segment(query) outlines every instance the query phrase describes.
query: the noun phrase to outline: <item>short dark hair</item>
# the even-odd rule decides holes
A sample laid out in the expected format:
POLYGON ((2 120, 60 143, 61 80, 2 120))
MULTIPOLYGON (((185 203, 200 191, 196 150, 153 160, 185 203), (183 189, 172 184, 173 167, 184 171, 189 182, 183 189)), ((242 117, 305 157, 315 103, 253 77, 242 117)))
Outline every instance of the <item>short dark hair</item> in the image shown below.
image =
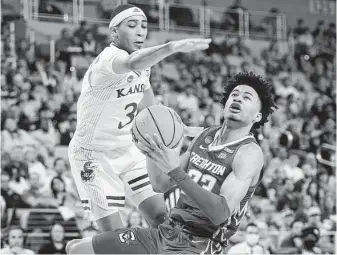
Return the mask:
POLYGON ((253 128, 257 129, 265 124, 268 120, 269 115, 272 114, 277 107, 273 99, 272 90, 272 85, 263 79, 262 76, 256 75, 252 72, 245 72, 243 73, 241 72, 227 80, 226 84, 225 82, 223 97, 221 103, 224 108, 227 101, 232 90, 239 85, 247 85, 253 88, 257 93, 260 99, 261 103, 261 109, 262 117, 259 122, 254 123, 253 128))
POLYGON ((122 4, 118 6, 112 11, 110 19, 111 20, 117 15, 121 12, 127 9, 132 8, 137 6, 130 4, 122 4))

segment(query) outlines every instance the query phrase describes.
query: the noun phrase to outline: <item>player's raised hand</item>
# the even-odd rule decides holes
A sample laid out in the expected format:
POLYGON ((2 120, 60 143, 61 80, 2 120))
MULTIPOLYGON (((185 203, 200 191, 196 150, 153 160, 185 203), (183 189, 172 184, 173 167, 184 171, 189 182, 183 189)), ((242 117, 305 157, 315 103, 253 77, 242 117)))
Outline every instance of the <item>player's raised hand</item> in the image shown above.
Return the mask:
POLYGON ((152 139, 150 135, 146 134, 145 138, 150 144, 138 143, 136 146, 147 156, 152 159, 157 166, 163 171, 167 173, 180 166, 180 152, 183 142, 182 138, 177 147, 173 149, 169 149, 169 148, 165 146, 158 134, 154 134, 152 139))
POLYGON ((187 39, 175 41, 171 41, 170 44, 170 46, 173 52, 190 52, 200 50, 204 50, 208 48, 211 41, 211 39, 207 39, 197 38, 199 39, 193 38, 195 39, 187 39))

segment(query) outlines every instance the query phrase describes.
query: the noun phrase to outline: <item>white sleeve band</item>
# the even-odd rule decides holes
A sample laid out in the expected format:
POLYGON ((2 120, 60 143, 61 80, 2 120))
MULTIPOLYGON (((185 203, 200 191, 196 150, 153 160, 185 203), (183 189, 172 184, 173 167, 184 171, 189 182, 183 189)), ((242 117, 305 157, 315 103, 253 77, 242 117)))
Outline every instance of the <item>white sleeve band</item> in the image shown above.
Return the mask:
POLYGON ((109 29, 118 25, 125 19, 129 17, 137 15, 141 15, 145 17, 146 19, 146 15, 145 14, 141 9, 136 7, 131 7, 133 8, 129 8, 123 11, 118 14, 111 20, 109 25, 109 29))

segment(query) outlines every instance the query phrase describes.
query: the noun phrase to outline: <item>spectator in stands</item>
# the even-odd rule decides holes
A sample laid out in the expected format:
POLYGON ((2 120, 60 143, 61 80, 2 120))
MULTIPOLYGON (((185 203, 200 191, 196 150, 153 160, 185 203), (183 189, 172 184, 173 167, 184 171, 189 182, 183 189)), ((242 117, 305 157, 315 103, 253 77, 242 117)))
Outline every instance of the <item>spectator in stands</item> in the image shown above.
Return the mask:
POLYGON ((320 232, 318 228, 312 227, 308 227, 302 230, 302 238, 303 246, 301 252, 301 254, 322 254, 322 253, 321 249, 316 246, 320 238, 320 232))
POLYGON ((27 207, 27 206, 22 199, 20 195, 16 193, 10 188, 9 184, 11 177, 10 173, 8 171, 4 170, 2 170, 1 173, 1 196, 4 200, 6 205, 6 208, 22 208, 27 207))
POLYGON ((69 29, 65 28, 61 30, 61 37, 56 41, 55 46, 56 53, 63 52, 61 51, 66 51, 69 46, 71 46, 72 42, 71 35, 69 29))
POLYGON ((25 248, 25 244, 26 234, 25 230, 18 226, 9 226, 5 234, 5 243, 6 247, 0 250, 0 253, 3 254, 35 254, 33 251, 25 248))
POLYGON ((64 145, 68 146, 73 136, 76 129, 76 125, 77 123, 76 118, 71 118, 67 124, 69 125, 65 126, 61 131, 60 129, 60 145, 64 145))
POLYGON ((53 200, 51 196, 43 192, 41 188, 43 184, 42 184, 40 175, 35 172, 31 172, 29 180, 30 188, 22 194, 22 198, 24 202, 33 208, 49 208, 47 207, 57 208, 57 203, 53 200))
POLYGON ((81 21, 80 26, 77 30, 74 31, 73 36, 77 38, 81 41, 85 40, 85 36, 87 32, 87 22, 85 21, 81 21))
POLYGON ((304 34, 307 29, 308 29, 305 25, 304 21, 301 17, 300 19, 297 19, 297 25, 294 29, 293 31, 294 35, 295 38, 299 36, 300 35, 304 34))
POLYGON ((312 180, 314 181, 311 181, 308 185, 305 190, 306 190, 306 194, 307 194, 312 197, 313 202, 315 205, 319 205, 319 190, 316 180, 312 180))
POLYGON ((58 206, 60 206, 64 205, 66 198, 67 195, 66 190, 65 183, 62 178, 61 178, 57 176, 51 180, 50 187, 52 194, 53 198, 55 199, 58 206))
POLYGON ((280 246, 282 248, 294 248, 290 250, 294 253, 299 253, 302 247, 302 239, 301 241, 302 230, 304 226, 303 222, 301 221, 294 220, 291 225, 291 230, 290 234, 283 239, 280 246))
POLYGON ((63 180, 61 181, 64 182, 66 186, 66 190, 71 193, 73 193, 72 185, 73 185, 72 177, 70 176, 70 172, 66 165, 65 159, 60 157, 56 158, 55 159, 53 165, 53 169, 49 172, 48 176, 49 178, 47 182, 45 184, 44 188, 43 188, 45 192, 50 192, 51 183, 54 177, 57 177, 63 180))
POLYGON ((134 228, 143 227, 143 220, 142 216, 138 210, 137 209, 133 209, 128 215, 127 222, 127 228, 134 228))
POLYGON ((277 211, 281 211, 286 208, 288 208, 294 211, 296 211, 298 207, 299 199, 299 198, 298 194, 294 192, 294 184, 293 180, 289 179, 286 179, 285 184, 285 189, 284 194, 277 198, 277 206, 276 204, 277 211))
POLYGON ((233 246, 228 250, 227 254, 267 254, 263 247, 259 244, 259 229, 256 224, 252 223, 249 223, 246 228, 245 231, 245 241, 244 241, 233 246))
POLYGON ((325 22, 323 20, 319 20, 316 25, 316 26, 313 31, 312 34, 313 37, 315 41, 319 43, 323 43, 324 41, 324 30, 325 22))
POLYGON ((305 222, 309 221, 308 220, 308 214, 307 214, 310 208, 314 206, 313 201, 310 195, 304 194, 302 194, 301 199, 298 210, 297 211, 295 216, 295 220, 305 222))
POLYGON ((315 206, 314 206, 310 208, 307 213, 308 215, 308 221, 307 226, 320 228, 322 223, 321 220, 321 211, 319 207, 315 206))
POLYGON ((313 179, 316 175, 315 169, 314 169, 308 164, 306 163, 302 165, 301 168, 304 175, 302 178, 295 183, 295 190, 296 192, 300 192, 304 193, 303 185, 308 186, 308 185, 313 179))
POLYGON ((34 146, 36 143, 32 137, 27 132, 23 130, 18 128, 17 123, 18 125, 18 120, 11 118, 7 118, 5 121, 4 125, 4 129, 1 133, 2 143, 2 150, 9 152, 16 146, 34 146))
POLYGON ((336 48, 336 27, 335 23, 330 22, 328 29, 324 31, 324 36, 325 40, 327 40, 326 46, 331 48, 335 50, 336 48))
POLYGON ((9 186, 11 190, 20 195, 29 188, 28 180, 29 178, 28 168, 26 164, 19 164, 22 162, 15 162, 13 159, 13 154, 20 153, 21 149, 15 148, 15 149, 12 153, 12 163, 6 166, 5 165, 5 170, 9 172, 11 176, 11 179, 9 183, 9 186))
POLYGON ((85 55, 85 56, 94 57, 98 55, 98 54, 101 50, 97 41, 95 40, 94 39, 93 35, 91 31, 87 31, 85 35, 85 38, 83 42, 82 43, 82 50, 85 55))
POLYGON ((177 100, 178 100, 180 110, 181 109, 185 109, 191 114, 196 112, 199 111, 199 106, 197 97, 194 95, 195 91, 193 85, 189 84, 190 85, 187 85, 184 92, 179 95, 178 96, 177 100))
POLYGON ((64 239, 65 231, 63 225, 59 223, 55 223, 50 227, 49 238, 49 242, 45 244, 40 248, 39 253, 40 254, 66 254, 66 252, 65 248, 66 244, 64 239))
POLYGON ((29 174, 30 176, 33 172, 34 173, 38 174, 40 179, 41 183, 45 183, 47 178, 46 167, 38 160, 38 156, 37 152, 34 148, 30 147, 29 147, 25 149, 24 150, 24 159, 28 166, 29 174))

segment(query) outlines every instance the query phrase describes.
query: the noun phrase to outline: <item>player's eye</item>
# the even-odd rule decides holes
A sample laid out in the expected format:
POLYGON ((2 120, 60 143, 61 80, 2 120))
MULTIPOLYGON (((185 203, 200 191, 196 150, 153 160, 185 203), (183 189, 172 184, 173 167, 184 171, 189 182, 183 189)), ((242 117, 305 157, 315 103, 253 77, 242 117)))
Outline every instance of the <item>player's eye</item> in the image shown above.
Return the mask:
POLYGON ((147 25, 142 25, 143 30, 144 29, 147 29, 147 25))
POLYGON ((129 24, 130 29, 131 28, 135 28, 136 26, 137 25, 129 24))
POLYGON ((246 96, 243 98, 251 101, 251 98, 247 96, 246 96))
POLYGON ((232 95, 233 97, 239 95, 236 93, 232 93, 232 95))

